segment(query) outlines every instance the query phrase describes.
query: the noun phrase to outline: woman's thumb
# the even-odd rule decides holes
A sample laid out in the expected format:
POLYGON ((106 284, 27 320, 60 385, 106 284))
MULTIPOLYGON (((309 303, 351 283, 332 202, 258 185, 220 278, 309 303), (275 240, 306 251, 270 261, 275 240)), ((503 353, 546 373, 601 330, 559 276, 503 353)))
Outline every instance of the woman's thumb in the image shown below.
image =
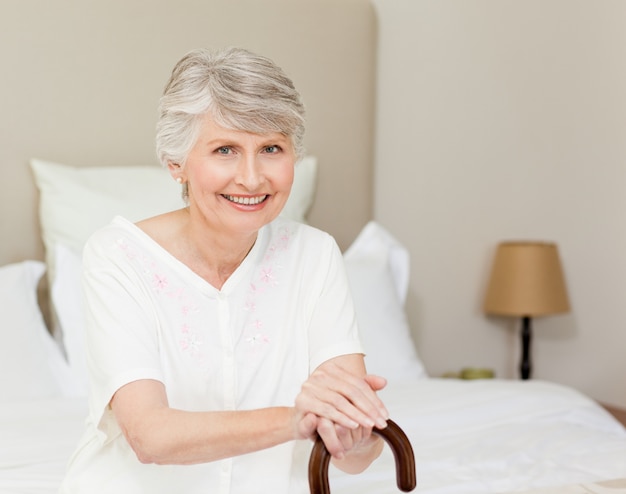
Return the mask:
POLYGON ((374 391, 378 391, 382 389, 386 386, 387 382, 385 378, 375 375, 367 374, 364 379, 370 386, 374 391))

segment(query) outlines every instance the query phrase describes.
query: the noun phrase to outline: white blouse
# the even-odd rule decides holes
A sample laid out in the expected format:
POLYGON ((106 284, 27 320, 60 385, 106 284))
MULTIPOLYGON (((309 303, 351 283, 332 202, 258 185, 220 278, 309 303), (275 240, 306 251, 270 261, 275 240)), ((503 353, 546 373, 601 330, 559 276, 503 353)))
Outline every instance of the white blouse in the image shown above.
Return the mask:
POLYGON ((193 411, 244 410, 275 406, 291 406, 310 372, 321 363, 336 356, 363 352, 358 339, 356 320, 340 252, 332 237, 314 228, 280 218, 261 229, 253 249, 219 291, 162 248, 135 225, 120 217, 90 238, 83 253, 83 277, 87 315, 87 358, 90 374, 90 412, 82 440, 70 463, 61 493, 179 493, 183 494, 234 493, 308 493, 307 468, 310 441, 293 441, 269 449, 219 461, 191 466, 141 464, 122 434, 108 405, 116 389, 137 379, 153 379, 164 383, 171 408, 193 411))

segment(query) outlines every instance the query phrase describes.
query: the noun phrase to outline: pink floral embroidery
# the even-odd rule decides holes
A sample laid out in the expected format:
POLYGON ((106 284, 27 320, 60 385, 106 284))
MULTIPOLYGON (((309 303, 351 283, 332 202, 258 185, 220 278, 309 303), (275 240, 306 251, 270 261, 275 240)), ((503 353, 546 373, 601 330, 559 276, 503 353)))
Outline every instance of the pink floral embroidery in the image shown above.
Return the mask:
POLYGON ((127 243, 125 239, 118 239, 116 246, 125 253, 127 258, 131 260, 135 258, 135 254, 130 248, 127 243))
POLYGON ((246 332, 248 335, 245 340, 248 343, 253 347, 257 347, 262 344, 268 344, 270 340, 268 335, 264 334, 260 332, 264 325, 262 321, 256 318, 251 324, 251 328, 246 332))
POLYGON ((283 227, 281 230, 275 243, 269 246, 264 260, 266 263, 271 261, 273 259, 277 252, 286 250, 288 249, 291 233, 287 228, 283 227))
POLYGON ((182 287, 178 287, 178 288, 170 290, 166 294, 169 298, 178 299, 178 300, 182 299, 185 295, 184 290, 182 287))
MULTIPOLYGON (((288 249, 291 236, 291 231, 284 227, 280 232, 277 238, 268 248, 262 264, 259 268, 256 278, 250 282, 247 296, 244 303, 244 310, 251 313, 256 312, 262 295, 266 294, 273 288, 279 284, 280 276, 280 266, 276 261, 276 257, 278 253, 288 249)), ((264 346, 270 343, 270 337, 263 330, 265 326, 263 320, 259 318, 255 318, 250 324, 246 331, 244 340, 249 346, 249 351, 253 353, 257 352, 264 346)))
POLYGON ((157 291, 161 291, 165 289, 168 285, 168 281, 166 277, 163 276, 158 274, 154 274, 153 279, 153 285, 156 289, 157 291))
POLYGON ((256 310, 256 305, 254 301, 254 300, 247 299, 244 306, 244 310, 248 312, 255 312, 256 310))
POLYGON ((184 337, 180 339, 180 343, 181 349, 185 350, 190 352, 192 356, 197 356, 195 355, 201 356, 199 352, 200 348, 203 343, 197 336, 195 333, 186 333, 184 337))
POLYGON ((186 316, 192 313, 194 313, 198 311, 198 309, 196 306, 190 305, 182 305, 181 308, 181 313, 186 316))
POLYGON ((263 335, 259 333, 254 335, 253 335, 246 338, 246 342, 256 345, 264 343, 269 343, 269 338, 267 335, 263 335))
POLYGON ((271 283, 275 281, 275 280, 273 272, 272 267, 267 267, 269 268, 262 269, 260 279, 265 283, 273 284, 271 283))
POLYGON ((189 297, 183 286, 177 286, 170 287, 170 282, 166 275, 158 272, 158 265, 153 259, 137 254, 133 246, 124 239, 119 239, 115 246, 120 249, 128 259, 139 264, 142 272, 151 280, 151 284, 156 293, 160 296, 165 296, 171 299, 178 301, 183 320, 179 329, 180 333, 179 344, 181 350, 188 353, 197 363, 199 367, 206 369, 208 364, 207 359, 202 349, 204 343, 198 332, 194 331, 189 321, 189 317, 193 314, 199 311, 198 305, 189 297))

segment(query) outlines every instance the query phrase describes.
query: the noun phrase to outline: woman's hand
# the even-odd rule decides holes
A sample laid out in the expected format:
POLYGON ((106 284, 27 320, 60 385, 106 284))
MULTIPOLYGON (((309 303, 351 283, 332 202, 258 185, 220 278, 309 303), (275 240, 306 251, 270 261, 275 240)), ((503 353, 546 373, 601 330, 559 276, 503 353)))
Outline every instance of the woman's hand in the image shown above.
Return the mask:
POLYGON ((381 439, 372 435, 372 427, 385 428, 388 412, 376 393, 386 385, 386 379, 377 376, 366 375, 362 355, 349 355, 333 359, 319 366, 304 384, 296 400, 295 413, 299 438, 312 438, 318 433, 336 462, 346 463, 347 468, 339 467, 348 471, 359 471, 366 467, 382 450, 381 439), (353 461, 341 461, 346 456, 353 461))
MULTIPOLYGON (((381 443, 381 439, 377 436, 372 434, 373 427, 364 427, 360 425, 355 428, 347 428, 341 425, 335 424, 327 419, 319 419, 317 431, 324 442, 326 448, 332 456, 335 461, 342 460, 348 455, 348 457, 357 457, 363 454, 370 457, 372 448, 376 444, 381 443)), ((383 388, 386 383, 385 380, 377 376, 366 375, 364 379, 369 384, 373 391, 377 391, 383 388)), ((377 421, 375 427, 381 429, 386 427, 386 418, 385 421, 377 421)), ((376 448, 375 458, 380 452, 382 445, 376 448)))
POLYGON ((365 428, 360 426, 354 429, 349 429, 339 425, 335 425, 327 419, 319 419, 317 431, 324 442, 327 450, 335 460, 342 460, 347 454, 356 452, 369 446, 378 439, 372 432, 372 428, 365 428))
POLYGON ((359 473, 366 469, 371 463, 375 459, 380 455, 384 446, 384 442, 381 437, 372 433, 372 429, 368 429, 361 427, 354 429, 347 429, 341 426, 335 425, 325 419, 320 419, 318 431, 328 451, 332 457, 333 464, 342 471, 353 474, 359 473))
POLYGON ((303 417, 309 412, 320 418, 325 418, 336 424, 349 429, 355 429, 359 426, 370 429, 376 425, 385 428, 388 412, 376 393, 386 385, 386 379, 376 376, 366 375, 362 355, 346 355, 328 361, 320 365, 303 384, 300 394, 297 396, 295 405, 303 417))

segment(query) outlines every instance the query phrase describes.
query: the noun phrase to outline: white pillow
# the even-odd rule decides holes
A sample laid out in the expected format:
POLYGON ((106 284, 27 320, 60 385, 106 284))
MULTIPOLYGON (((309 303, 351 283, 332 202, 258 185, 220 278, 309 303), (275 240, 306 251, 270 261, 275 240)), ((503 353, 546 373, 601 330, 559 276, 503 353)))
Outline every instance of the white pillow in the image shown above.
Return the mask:
POLYGON ((115 215, 120 215, 132 221, 136 221, 182 207, 184 203, 181 197, 180 188, 165 169, 158 166, 80 167, 76 167, 33 159, 31 165, 40 194, 40 221, 45 248, 49 280, 53 281, 55 274, 55 254, 54 249, 57 244, 63 244, 80 253, 86 240, 93 232, 109 223, 115 215))
POLYGON ((409 273, 409 255, 407 250, 382 227, 374 221, 366 225, 352 245, 345 251, 344 258, 348 279, 354 301, 360 336, 366 354, 365 361, 369 373, 380 375, 390 380, 427 377, 424 367, 418 356, 404 309, 409 273))
POLYGON ((51 298, 61 330, 62 342, 73 377, 71 382, 73 395, 86 396, 88 391, 88 374, 87 370, 84 331, 85 325, 85 317, 81 281, 82 262, 80 255, 62 244, 56 244, 55 249, 55 264, 57 268, 57 273, 51 288, 51 298))
POLYGON ((24 261, 0 267, 0 402, 19 400, 49 398, 63 395, 69 392, 65 384, 71 377, 69 369, 60 349, 53 339, 46 327, 37 302, 37 285, 45 270, 44 264, 38 261, 24 261))

